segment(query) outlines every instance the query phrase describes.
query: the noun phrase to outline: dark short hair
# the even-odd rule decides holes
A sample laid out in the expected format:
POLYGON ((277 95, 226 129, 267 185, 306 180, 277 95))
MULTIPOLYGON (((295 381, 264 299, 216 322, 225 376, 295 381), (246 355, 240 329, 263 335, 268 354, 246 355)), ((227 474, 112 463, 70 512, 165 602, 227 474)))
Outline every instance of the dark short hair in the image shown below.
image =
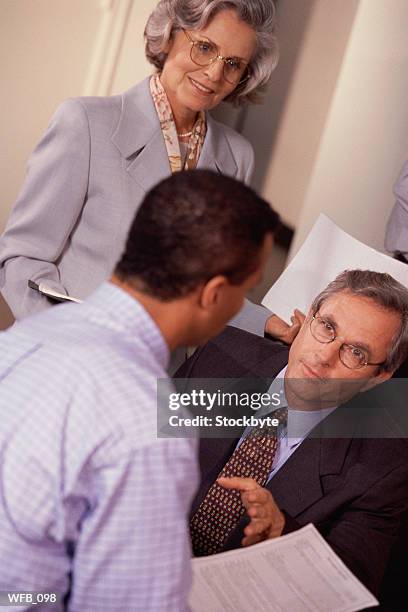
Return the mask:
POLYGON ((163 301, 167 301, 187 295, 204 282, 217 275, 225 275, 231 284, 238 285, 257 269, 260 261, 260 250, 267 234, 272 234, 278 226, 279 218, 266 201, 257 195, 253 190, 237 180, 208 170, 195 170, 176 173, 162 181, 146 195, 130 229, 125 250, 114 272, 120 279, 163 301))
POLYGON ((408 358, 408 289, 387 273, 382 273, 370 270, 356 270, 346 270, 339 274, 314 300, 311 307, 312 312, 316 314, 324 302, 333 295, 343 291, 347 291, 354 295, 371 299, 378 305, 386 310, 393 311, 399 314, 401 322, 400 327, 391 343, 385 363, 381 366, 381 370, 391 372, 397 369, 408 358))

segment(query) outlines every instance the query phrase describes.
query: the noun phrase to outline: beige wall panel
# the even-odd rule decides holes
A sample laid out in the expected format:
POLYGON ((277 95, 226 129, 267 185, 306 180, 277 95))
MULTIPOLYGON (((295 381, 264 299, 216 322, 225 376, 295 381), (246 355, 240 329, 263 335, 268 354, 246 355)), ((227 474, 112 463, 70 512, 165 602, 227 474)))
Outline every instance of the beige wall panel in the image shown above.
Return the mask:
POLYGON ((251 109, 245 128, 245 134, 250 138, 253 133, 256 150, 264 152, 264 157, 258 161, 265 166, 266 175, 258 178, 257 187, 262 189, 263 195, 272 202, 286 223, 293 227, 297 227, 322 135, 346 49, 359 0, 310 0, 299 4, 299 0, 284 0, 279 9, 279 38, 281 50, 280 64, 273 75, 264 107, 251 109))
POLYGON ((295 252, 303 241, 320 211, 325 212, 347 231, 373 247, 382 251, 386 221, 393 205, 392 186, 401 165, 408 156, 408 131, 407 110, 408 88, 408 40, 407 36, 408 4, 407 0, 394 0, 390 3, 383 0, 361 0, 318 150, 309 184, 303 199, 303 205, 298 224, 298 229, 291 253, 295 252))
POLYGON ((1 194, 0 227, 1 231, 24 178, 25 166, 28 157, 47 125, 51 115, 59 103, 67 97, 81 95, 86 77, 89 61, 103 11, 101 0, 13 0, 0 0, 0 46, 2 91, 0 120, 1 148, 0 174, 1 194))
POLYGON ((145 59, 143 34, 146 22, 148 17, 157 3, 157 0, 143 0, 143 2, 134 0, 127 23, 126 35, 123 39, 117 66, 112 84, 112 93, 118 93, 124 91, 150 74, 154 71, 154 67, 145 59))

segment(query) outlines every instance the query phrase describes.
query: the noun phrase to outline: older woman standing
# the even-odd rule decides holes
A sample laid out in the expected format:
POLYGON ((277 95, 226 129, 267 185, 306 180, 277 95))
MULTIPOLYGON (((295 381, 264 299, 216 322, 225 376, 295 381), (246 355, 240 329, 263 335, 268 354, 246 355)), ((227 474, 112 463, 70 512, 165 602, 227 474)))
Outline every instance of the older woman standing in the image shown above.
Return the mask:
MULTIPOLYGON (((0 289, 17 319, 47 307, 51 302, 27 285, 28 280, 44 284, 61 293, 83 299, 109 275, 121 253, 129 226, 146 191, 171 172, 197 167, 211 168, 248 182, 253 168, 253 153, 250 144, 233 130, 213 120, 207 112, 224 100, 236 104, 254 100, 259 90, 268 80, 277 60, 277 47, 274 35, 274 9, 272 0, 161 0, 149 18, 145 31, 147 57, 158 72, 119 96, 70 99, 60 106, 30 160, 27 178, 1 241, 0 289)), ((250 315, 252 331, 262 333, 270 312, 252 305, 250 315)))

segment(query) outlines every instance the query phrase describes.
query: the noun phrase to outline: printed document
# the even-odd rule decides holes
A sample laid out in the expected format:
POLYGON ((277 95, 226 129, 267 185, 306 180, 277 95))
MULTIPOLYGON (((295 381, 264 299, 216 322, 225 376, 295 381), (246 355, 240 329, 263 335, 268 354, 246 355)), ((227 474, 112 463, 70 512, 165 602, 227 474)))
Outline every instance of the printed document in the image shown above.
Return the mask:
POLYGON ((313 525, 309 524, 297 531, 256 545, 206 557, 193 559, 193 585, 189 602, 193 612, 352 612, 378 605, 378 601, 372 595, 342 562, 313 525))

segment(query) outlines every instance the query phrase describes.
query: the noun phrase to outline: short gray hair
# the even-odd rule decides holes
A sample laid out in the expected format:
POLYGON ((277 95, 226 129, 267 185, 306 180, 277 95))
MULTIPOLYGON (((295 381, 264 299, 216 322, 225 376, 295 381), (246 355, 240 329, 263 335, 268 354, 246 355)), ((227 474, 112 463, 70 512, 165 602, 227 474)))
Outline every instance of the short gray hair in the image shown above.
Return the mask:
POLYGON ((237 106, 247 102, 257 102, 261 99, 259 95, 264 89, 278 61, 279 53, 277 40, 275 34, 275 8, 272 0, 160 0, 148 19, 144 32, 146 57, 160 72, 163 68, 167 55, 164 50, 174 33, 182 29, 191 30, 204 28, 215 15, 222 10, 235 10, 239 18, 255 30, 257 38, 257 46, 255 54, 250 63, 250 77, 245 81, 237 86, 224 100, 237 106))
POLYGON ((408 357, 408 289, 388 274, 367 270, 345 270, 336 277, 314 300, 311 307, 313 314, 317 313, 323 303, 330 297, 342 291, 347 291, 355 295, 371 299, 377 304, 387 310, 393 311, 399 314, 401 319, 400 328, 393 339, 385 363, 381 366, 382 370, 389 372, 396 370, 408 357))

